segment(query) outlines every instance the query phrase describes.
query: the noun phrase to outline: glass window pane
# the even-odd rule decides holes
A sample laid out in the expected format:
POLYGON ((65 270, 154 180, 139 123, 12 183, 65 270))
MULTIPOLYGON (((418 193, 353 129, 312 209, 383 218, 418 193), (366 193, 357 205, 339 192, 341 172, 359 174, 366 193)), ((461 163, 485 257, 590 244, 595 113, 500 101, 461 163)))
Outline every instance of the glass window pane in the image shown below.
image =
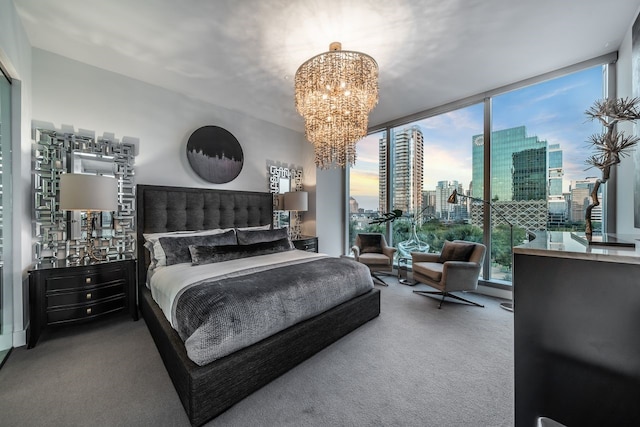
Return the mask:
MULTIPOLYGON (((491 278, 511 280, 511 258, 507 224, 495 212, 500 212, 514 227, 514 244, 519 244, 525 237, 525 231, 552 230, 584 231, 584 213, 590 202, 590 191, 599 173, 593 169, 587 170, 586 160, 590 154, 587 142, 589 135, 600 132, 601 128, 594 122, 587 122, 584 113, 595 100, 603 97, 603 68, 599 66, 493 97, 492 103, 491 164, 491 201, 494 207, 492 218, 492 263, 491 278)), ((603 203, 595 210, 594 230, 601 231, 603 203)), ((482 170, 481 165, 477 170, 474 166, 474 182, 481 182, 482 170)), ((482 197, 483 193, 481 186, 474 186, 473 196, 482 197)), ((482 153, 474 148, 474 165, 482 153)))
POLYGON ((398 257, 410 258, 410 251, 440 252, 445 240, 459 239, 478 242, 483 241, 481 224, 472 223, 468 203, 461 197, 457 203, 448 203, 448 198, 455 189, 460 195, 468 195, 472 186, 472 136, 483 132, 483 105, 477 104, 392 129, 392 190, 393 209, 401 209, 404 213, 402 218, 392 223, 394 244, 398 249, 398 257))
POLYGON ((385 168, 380 168, 381 163, 386 165, 386 132, 379 132, 367 136, 356 144, 356 164, 349 171, 349 248, 353 245, 357 232, 385 232, 385 224, 369 224, 372 219, 378 217, 381 212, 386 212, 386 197, 384 193, 384 187, 379 184, 385 182, 385 168))

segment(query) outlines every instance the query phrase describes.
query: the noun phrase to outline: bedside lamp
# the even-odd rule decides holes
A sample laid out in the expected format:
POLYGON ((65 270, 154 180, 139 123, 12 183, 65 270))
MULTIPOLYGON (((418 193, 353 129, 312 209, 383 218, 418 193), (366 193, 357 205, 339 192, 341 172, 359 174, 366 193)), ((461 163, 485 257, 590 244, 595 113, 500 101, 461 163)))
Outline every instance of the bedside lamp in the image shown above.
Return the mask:
POLYGON ((70 210, 87 211, 86 227, 87 237, 85 249, 85 256, 92 260, 99 261, 104 260, 94 253, 94 241, 93 237, 94 227, 93 211, 118 211, 118 194, 117 179, 105 176, 67 173, 60 176, 60 210, 70 210))
POLYGON ((288 211, 294 211, 294 220, 291 225, 290 230, 292 239, 297 241, 301 236, 301 223, 302 221, 299 212, 303 212, 308 210, 308 193, 304 191, 297 191, 295 192, 288 192, 284 193, 284 209, 288 211))

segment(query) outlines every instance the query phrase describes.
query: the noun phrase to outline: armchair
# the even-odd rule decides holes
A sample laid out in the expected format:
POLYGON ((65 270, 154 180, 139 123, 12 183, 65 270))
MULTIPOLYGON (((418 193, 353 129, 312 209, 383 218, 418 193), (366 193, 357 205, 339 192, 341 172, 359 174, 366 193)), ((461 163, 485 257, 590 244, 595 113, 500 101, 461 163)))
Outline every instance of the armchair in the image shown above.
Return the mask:
POLYGON ((355 260, 366 265, 370 269, 372 277, 380 284, 384 286, 389 286, 376 274, 379 272, 392 272, 393 268, 393 260, 396 248, 388 246, 384 235, 377 233, 359 233, 356 237, 354 244, 351 249, 354 255, 355 260))
POLYGON ((413 292, 424 296, 433 295, 443 295, 438 308, 442 307, 445 297, 456 299, 481 307, 485 306, 450 293, 456 291, 471 291, 477 288, 478 280, 485 254, 486 248, 483 244, 458 240, 452 242, 446 241, 440 254, 412 252, 412 265, 414 281, 426 284, 439 290, 437 291, 428 291, 414 290, 413 292))

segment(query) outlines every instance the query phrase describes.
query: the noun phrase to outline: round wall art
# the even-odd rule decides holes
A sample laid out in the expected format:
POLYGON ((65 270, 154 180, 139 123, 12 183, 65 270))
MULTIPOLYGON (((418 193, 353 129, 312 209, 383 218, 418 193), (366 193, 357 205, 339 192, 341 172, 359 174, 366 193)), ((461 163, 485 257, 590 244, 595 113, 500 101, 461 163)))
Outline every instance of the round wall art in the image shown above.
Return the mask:
POLYGON ((187 157, 191 167, 199 176, 209 182, 219 184, 230 182, 238 176, 242 169, 243 165, 243 151, 238 141, 229 131, 217 126, 203 126, 192 133, 187 144, 187 157))

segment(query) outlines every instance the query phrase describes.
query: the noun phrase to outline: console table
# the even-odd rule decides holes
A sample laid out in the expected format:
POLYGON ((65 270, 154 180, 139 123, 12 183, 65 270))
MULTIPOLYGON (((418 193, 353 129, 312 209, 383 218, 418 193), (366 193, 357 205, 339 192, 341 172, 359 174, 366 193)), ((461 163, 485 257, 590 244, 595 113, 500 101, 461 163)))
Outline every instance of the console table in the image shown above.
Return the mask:
POLYGON ((546 232, 538 234, 530 243, 514 248, 515 410, 516 426, 534 426, 538 417, 544 416, 569 426, 636 425, 640 419, 640 406, 637 401, 640 388, 640 341, 638 337, 640 306, 640 252, 634 248, 628 249, 586 245, 567 232, 546 232))

